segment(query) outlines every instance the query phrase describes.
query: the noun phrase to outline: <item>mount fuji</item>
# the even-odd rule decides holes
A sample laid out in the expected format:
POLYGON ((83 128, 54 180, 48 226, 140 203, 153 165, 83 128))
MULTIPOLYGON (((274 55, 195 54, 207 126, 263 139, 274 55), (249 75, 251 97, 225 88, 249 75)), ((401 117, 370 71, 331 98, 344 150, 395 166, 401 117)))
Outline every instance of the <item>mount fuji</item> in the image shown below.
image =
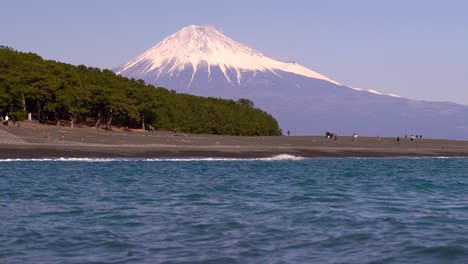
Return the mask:
POLYGON ((278 120, 283 131, 291 130, 292 134, 301 135, 322 134, 326 131, 332 131, 342 135, 357 133, 370 136, 398 136, 415 134, 435 138, 468 139, 468 106, 447 102, 430 102, 405 99, 392 94, 386 95, 374 90, 366 90, 348 87, 332 79, 298 64, 278 61, 231 39, 212 27, 196 26, 192 25, 183 28, 129 62, 115 69, 116 73, 129 78, 140 79, 157 86, 195 95, 237 99, 244 98, 252 100, 256 106, 272 114, 278 120))

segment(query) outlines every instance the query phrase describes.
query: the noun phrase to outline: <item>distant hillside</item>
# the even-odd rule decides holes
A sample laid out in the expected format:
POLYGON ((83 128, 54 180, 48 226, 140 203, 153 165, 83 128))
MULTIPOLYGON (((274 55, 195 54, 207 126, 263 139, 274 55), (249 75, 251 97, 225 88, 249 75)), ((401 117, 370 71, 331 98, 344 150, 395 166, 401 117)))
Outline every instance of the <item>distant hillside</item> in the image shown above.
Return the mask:
POLYGON ((42 122, 54 122, 58 124, 73 121, 77 124, 87 122, 97 126, 105 125, 109 130, 111 125, 124 126, 131 128, 154 128, 164 130, 175 130, 183 132, 235 135, 281 135, 277 121, 269 114, 255 107, 251 101, 242 99, 236 101, 213 98, 206 98, 186 94, 182 94, 145 84, 144 80, 135 80, 119 76, 110 71, 81 65, 77 66, 43 59, 36 54, 19 52, 7 47, 0 47, 0 113, 2 117, 7 113, 18 120, 24 120, 28 113, 42 122))

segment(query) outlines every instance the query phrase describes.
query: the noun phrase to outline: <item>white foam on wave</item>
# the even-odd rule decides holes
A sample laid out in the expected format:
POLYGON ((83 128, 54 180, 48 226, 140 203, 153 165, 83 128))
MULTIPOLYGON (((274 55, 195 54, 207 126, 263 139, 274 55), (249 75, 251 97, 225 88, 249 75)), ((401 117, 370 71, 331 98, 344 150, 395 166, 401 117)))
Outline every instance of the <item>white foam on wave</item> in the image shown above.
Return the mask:
MULTIPOLYGON (((121 162, 136 161, 159 162, 191 162, 200 161, 204 162, 219 161, 296 161, 312 159, 288 154, 279 154, 271 157, 259 158, 230 158, 198 157, 176 158, 63 158, 65 157, 57 158, 44 158, 22 159, 0 159, 0 162, 39 162, 43 161, 48 162, 121 162)), ((414 157, 406 156, 399 156, 397 157, 348 157, 332 158, 328 157, 324 159, 343 159, 366 160, 398 159, 406 159, 410 160, 425 159, 467 159, 468 157, 458 156, 460 157, 436 156, 435 157, 429 156, 418 156, 414 157)))
POLYGON ((182 162, 201 161, 232 161, 245 160, 247 159, 229 158, 147 158, 149 159, 144 159, 144 161, 155 162, 167 161, 178 162, 182 162))
POLYGON ((148 158, 144 159, 140 158, 63 158, 65 157, 57 158, 51 158, 29 159, 0 159, 0 162, 36 162, 40 161, 53 162, 114 162, 137 161, 160 162, 170 161, 171 162, 182 162, 205 161, 290 161, 303 160, 306 158, 287 154, 280 154, 271 157, 261 158, 215 158, 211 157, 203 158, 192 157, 188 158, 148 158))
POLYGON ((259 158, 254 160, 274 161, 291 160, 303 160, 307 158, 296 156, 288 154, 280 154, 272 157, 264 158, 259 158))
POLYGON ((397 158, 406 159, 412 159, 416 160, 423 159, 464 159, 468 157, 458 156, 426 156, 422 156, 408 157, 402 156, 404 157, 399 157, 397 158))
POLYGON ((272 161, 293 160, 303 160, 306 158, 287 154, 280 154, 271 157, 261 158, 164 158, 146 159, 146 161, 200 161, 272 161))
POLYGON ((124 159, 104 158, 66 158, 60 157, 62 158, 45 158, 25 159, 0 159, 0 162, 36 162, 40 161, 57 162, 101 162, 122 161, 129 161, 129 159, 124 159))
POLYGON ((451 157, 445 156, 441 156, 439 157, 435 157, 433 158, 440 159, 464 159, 468 157, 458 156, 451 157))

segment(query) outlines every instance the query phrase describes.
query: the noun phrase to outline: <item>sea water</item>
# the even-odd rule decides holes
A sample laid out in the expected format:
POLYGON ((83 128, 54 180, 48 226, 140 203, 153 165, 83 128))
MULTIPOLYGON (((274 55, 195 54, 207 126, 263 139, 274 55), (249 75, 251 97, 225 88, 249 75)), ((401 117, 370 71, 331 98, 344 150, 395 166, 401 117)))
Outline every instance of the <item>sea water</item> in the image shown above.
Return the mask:
POLYGON ((153 159, 148 160, 102 159, 74 159, 6 160, 0 161, 0 263, 468 263, 468 158, 452 158, 303 159, 287 156, 268 159, 239 160, 233 159, 153 159))

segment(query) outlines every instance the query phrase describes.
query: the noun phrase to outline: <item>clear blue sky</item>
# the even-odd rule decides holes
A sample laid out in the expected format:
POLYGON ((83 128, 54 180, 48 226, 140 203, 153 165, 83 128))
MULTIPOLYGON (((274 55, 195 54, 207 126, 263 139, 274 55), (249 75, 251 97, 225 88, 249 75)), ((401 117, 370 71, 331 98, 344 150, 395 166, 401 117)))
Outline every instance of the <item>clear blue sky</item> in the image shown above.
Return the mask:
POLYGON ((190 24, 203 25, 213 25, 235 40, 250 46, 271 57, 285 61, 296 61, 303 65, 349 86, 377 90, 387 93, 395 93, 407 98, 443 101, 452 101, 468 105, 468 1, 398 0, 351 0, 257 1, 253 0, 221 1, 217 0, 125 1, 84 0, 76 1, 50 0, 3 0, 0 6, 0 45, 6 45, 22 51, 32 51, 48 59, 103 68, 113 68, 126 62, 167 36, 190 24))

